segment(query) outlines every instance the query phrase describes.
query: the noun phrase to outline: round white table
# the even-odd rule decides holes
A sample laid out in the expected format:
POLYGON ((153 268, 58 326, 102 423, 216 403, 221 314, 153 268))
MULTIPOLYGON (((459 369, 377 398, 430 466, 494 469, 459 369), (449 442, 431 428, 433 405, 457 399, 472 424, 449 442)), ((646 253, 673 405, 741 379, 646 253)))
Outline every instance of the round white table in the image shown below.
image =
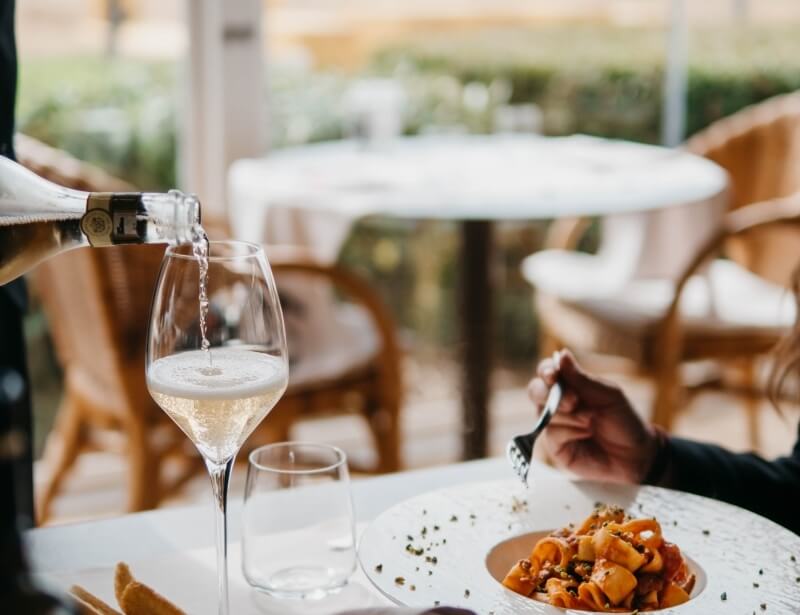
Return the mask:
POLYGON ((455 136, 404 137, 375 148, 355 141, 338 141, 280 150, 264 159, 236 161, 231 170, 229 181, 231 223, 235 234, 243 239, 271 242, 300 241, 325 258, 334 259, 354 221, 369 216, 454 220, 461 222, 461 314, 463 337, 464 458, 485 456, 488 429, 487 412, 491 358, 492 297, 491 269, 492 221, 546 219, 571 216, 601 216, 659 209, 725 198, 727 174, 712 162, 680 150, 583 136, 545 137, 530 135, 455 136))

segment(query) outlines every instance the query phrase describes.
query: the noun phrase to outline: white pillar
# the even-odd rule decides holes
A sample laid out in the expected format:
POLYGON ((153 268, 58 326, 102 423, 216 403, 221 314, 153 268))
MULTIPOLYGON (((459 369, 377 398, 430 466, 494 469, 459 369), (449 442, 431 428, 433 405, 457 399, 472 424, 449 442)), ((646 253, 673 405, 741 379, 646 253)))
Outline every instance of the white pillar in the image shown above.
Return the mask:
POLYGON ((226 176, 230 163, 238 158, 261 155, 265 149, 265 106, 261 20, 262 10, 261 0, 186 0, 189 43, 179 154, 179 172, 181 188, 199 195, 205 215, 214 218, 224 217, 226 210, 226 176))
POLYGON ((688 22, 686 12, 686 0, 671 0, 670 15, 670 21, 663 89, 663 107, 661 131, 662 141, 664 145, 673 147, 679 145, 685 137, 688 82, 688 22))

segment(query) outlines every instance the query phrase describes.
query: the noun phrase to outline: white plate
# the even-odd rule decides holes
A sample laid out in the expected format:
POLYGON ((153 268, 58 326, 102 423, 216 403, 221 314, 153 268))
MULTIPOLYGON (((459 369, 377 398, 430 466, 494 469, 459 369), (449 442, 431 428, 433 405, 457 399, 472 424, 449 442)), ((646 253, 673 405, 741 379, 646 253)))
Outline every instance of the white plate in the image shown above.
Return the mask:
POLYGON ((658 612, 664 615, 711 615, 720 614, 797 615, 800 611, 800 537, 753 513, 713 500, 666 489, 561 480, 538 481, 526 492, 517 481, 497 481, 465 485, 420 495, 389 509, 372 522, 363 535, 359 549, 360 563, 371 582, 385 595, 398 604, 423 607, 438 604, 470 608, 480 615, 545 615, 583 614, 587 612, 553 607, 519 595, 503 587, 498 581, 517 559, 530 553, 539 533, 582 521, 599 502, 621 506, 636 517, 655 516, 661 524, 665 538, 678 545, 699 577, 692 599, 683 605, 658 612), (419 556, 410 550, 424 549, 419 556))

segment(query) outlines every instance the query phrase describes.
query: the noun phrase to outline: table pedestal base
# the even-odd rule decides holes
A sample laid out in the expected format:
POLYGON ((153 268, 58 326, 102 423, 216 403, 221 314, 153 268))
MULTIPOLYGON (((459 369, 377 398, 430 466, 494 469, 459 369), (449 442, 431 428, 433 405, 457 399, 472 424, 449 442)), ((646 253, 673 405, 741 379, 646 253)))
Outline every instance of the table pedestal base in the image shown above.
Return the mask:
POLYGON ((462 223, 461 230, 460 297, 462 356, 461 367, 462 373, 463 443, 462 457, 466 460, 486 457, 488 450, 488 409, 492 360, 493 299, 491 274, 492 270, 492 245, 493 225, 490 221, 470 220, 462 223))

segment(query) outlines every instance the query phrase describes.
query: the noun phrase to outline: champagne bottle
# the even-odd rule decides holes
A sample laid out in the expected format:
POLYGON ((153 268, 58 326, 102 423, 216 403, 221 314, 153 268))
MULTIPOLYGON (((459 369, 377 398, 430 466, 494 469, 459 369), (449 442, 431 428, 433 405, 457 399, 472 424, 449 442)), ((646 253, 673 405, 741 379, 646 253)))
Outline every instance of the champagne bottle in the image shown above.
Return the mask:
POLYGON ((145 243, 188 243, 198 238, 202 232, 200 225, 200 205, 195 197, 173 189, 167 193, 88 193, 59 186, 40 177, 13 161, 0 156, 0 284, 4 284, 21 275, 43 260, 60 252, 82 246, 104 246, 145 243))

